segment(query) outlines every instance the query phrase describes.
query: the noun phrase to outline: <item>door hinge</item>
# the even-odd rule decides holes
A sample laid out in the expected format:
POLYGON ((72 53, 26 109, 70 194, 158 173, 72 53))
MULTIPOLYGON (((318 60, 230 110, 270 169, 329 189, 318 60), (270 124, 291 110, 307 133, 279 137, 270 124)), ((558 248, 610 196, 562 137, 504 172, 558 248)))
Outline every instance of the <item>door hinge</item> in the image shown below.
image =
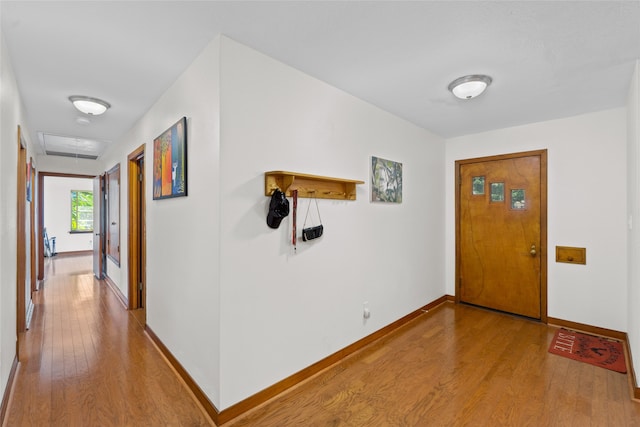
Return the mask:
POLYGON ((143 286, 142 282, 139 282, 138 285, 138 290, 141 291, 143 290, 143 286))
POLYGON ((143 176, 141 172, 140 174, 139 172, 138 177, 139 182, 143 182, 143 176))

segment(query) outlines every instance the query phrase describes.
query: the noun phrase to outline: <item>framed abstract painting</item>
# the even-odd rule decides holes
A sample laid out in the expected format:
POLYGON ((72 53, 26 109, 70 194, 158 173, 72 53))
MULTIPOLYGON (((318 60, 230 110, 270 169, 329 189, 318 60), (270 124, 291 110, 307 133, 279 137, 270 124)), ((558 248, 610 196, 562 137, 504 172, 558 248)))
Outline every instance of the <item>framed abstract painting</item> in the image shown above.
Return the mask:
POLYGON ((371 156, 371 201, 375 202, 398 203, 402 203, 402 163, 371 156))
POLYGON ((183 117, 154 140, 153 150, 153 200, 177 197, 187 196, 187 118, 183 117))

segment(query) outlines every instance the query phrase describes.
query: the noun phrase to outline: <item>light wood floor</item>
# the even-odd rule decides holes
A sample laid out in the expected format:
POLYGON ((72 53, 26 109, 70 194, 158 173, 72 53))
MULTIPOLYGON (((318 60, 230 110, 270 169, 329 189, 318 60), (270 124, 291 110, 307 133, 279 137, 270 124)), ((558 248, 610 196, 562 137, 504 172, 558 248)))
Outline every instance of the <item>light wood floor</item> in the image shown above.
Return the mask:
MULTIPOLYGON (((267 403, 227 423, 224 427, 259 426, 376 426, 640 426, 640 403, 631 401, 628 376, 547 353, 554 329, 534 322, 461 305, 444 304, 376 343, 267 403)), ((26 337, 5 426, 209 426, 207 419, 186 389, 153 346, 132 314, 125 311, 111 291, 92 277, 90 257, 53 258, 48 265, 47 281, 37 295, 33 322, 26 337)))
POLYGON ((548 348, 555 329, 536 322, 466 306, 447 303, 416 319, 399 330, 278 398, 228 423, 224 427, 259 426, 504 426, 640 426, 640 403, 632 401, 627 375, 549 354, 548 348))
POLYGON ((109 288, 95 279, 91 271, 92 261, 90 256, 56 257, 47 261, 46 282, 36 294, 33 320, 24 340, 13 392, 4 425, 12 427, 17 426, 202 426, 212 425, 185 387, 154 346, 132 314, 127 312, 109 288))

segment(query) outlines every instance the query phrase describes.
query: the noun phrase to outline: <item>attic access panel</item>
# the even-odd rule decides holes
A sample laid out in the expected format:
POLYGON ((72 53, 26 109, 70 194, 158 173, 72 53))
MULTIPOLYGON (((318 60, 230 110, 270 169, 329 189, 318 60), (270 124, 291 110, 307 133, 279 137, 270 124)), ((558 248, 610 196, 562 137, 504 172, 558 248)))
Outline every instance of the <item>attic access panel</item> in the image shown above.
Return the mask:
POLYGON ((49 155, 76 158, 89 159, 96 160, 104 151, 108 144, 107 142, 76 137, 70 137, 43 133, 39 133, 39 138, 44 152, 49 155))

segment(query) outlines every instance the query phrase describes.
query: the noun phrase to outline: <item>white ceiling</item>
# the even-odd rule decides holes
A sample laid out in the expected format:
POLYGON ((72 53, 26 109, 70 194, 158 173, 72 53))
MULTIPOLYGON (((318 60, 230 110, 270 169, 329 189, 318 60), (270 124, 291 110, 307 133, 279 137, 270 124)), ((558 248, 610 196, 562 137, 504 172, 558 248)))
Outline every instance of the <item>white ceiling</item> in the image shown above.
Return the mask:
POLYGON ((70 1, 4 1, 0 3, 1 25, 25 108, 32 139, 39 142, 38 133, 70 137, 74 140, 116 141, 136 122, 217 34, 224 34, 439 135, 451 137, 624 106, 635 60, 640 58, 640 0, 612 1, 339 1, 255 1, 216 2, 212 1, 70 1), (456 100, 446 88, 458 76, 480 73, 491 75, 493 83, 484 95, 468 101, 456 100), (113 106, 104 116, 92 117, 89 126, 76 123, 78 114, 67 98, 79 94, 101 98, 113 106))

